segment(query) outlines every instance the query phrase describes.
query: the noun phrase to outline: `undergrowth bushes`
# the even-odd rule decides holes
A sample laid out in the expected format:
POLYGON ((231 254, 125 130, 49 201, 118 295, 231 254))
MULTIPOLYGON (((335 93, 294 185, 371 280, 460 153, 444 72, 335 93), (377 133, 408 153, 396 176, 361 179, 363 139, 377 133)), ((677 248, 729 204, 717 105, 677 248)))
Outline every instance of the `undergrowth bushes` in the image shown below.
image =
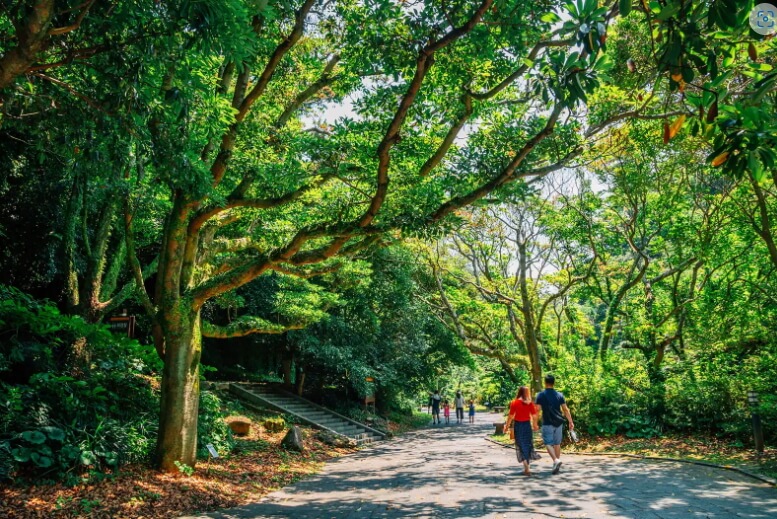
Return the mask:
POLYGON ((104 326, 89 324, 78 317, 62 315, 53 304, 38 301, 12 288, 0 287, 0 477, 8 478, 16 473, 42 479, 62 479, 74 483, 82 473, 91 471, 104 472, 123 463, 148 459, 156 435, 158 399, 153 388, 152 372, 159 366, 154 350, 134 341, 113 335, 104 326))
MULTIPOLYGON (((666 360, 661 368, 666 409, 660 416, 655 413, 655 395, 662 391, 648 375, 645 358, 638 352, 618 350, 612 354, 617 360, 603 365, 593 351, 570 353, 558 360, 553 367, 558 389, 564 393, 573 414, 578 430, 594 435, 624 434, 629 437, 652 437, 667 432, 698 433, 729 437, 745 444, 751 442, 750 411, 747 404, 747 390, 756 390, 760 396, 759 411, 765 423, 775 423, 777 417, 777 345, 767 345, 756 355, 749 355, 719 346, 696 352, 682 361, 666 360)), ((766 427, 765 431, 767 442, 777 442, 777 430, 766 427)))
MULTIPOLYGON (((0 480, 19 477, 32 479, 76 483, 84 477, 100 477, 125 463, 150 461, 157 437, 159 405, 158 378, 161 362, 153 347, 111 333, 105 326, 87 323, 79 317, 61 314, 52 303, 36 300, 18 290, 0 285, 0 480)), ((201 456, 206 456, 205 445, 211 442, 222 454, 230 451, 234 444, 228 426, 224 423, 220 398, 204 390, 201 394, 198 434, 201 456)))
POLYGON ((211 444, 222 455, 230 452, 236 445, 231 431, 225 420, 224 404, 221 399, 215 392, 202 390, 200 394, 198 421, 197 455, 201 458, 208 458, 207 444, 211 444))

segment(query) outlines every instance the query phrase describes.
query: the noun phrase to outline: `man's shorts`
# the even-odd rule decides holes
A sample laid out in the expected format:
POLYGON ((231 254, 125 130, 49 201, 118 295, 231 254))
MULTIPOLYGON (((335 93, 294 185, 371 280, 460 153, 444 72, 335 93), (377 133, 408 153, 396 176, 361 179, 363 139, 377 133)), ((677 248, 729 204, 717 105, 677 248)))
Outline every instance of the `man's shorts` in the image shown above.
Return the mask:
POLYGON ((547 425, 543 425, 541 430, 543 442, 546 446, 551 446, 560 445, 562 440, 563 425, 557 426, 547 425))

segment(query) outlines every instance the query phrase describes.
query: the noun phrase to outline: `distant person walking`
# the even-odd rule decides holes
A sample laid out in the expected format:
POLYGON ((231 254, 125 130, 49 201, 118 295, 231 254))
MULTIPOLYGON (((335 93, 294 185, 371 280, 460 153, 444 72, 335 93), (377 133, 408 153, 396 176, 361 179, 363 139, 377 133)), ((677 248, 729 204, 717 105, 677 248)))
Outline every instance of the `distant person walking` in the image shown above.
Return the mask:
POLYGON ((431 398, 432 410, 433 424, 441 424, 440 417, 440 413, 441 397, 438 390, 435 390, 431 398))
POLYGON ((525 386, 521 386, 516 393, 516 398, 511 402, 507 422, 508 428, 511 424, 514 428, 514 434, 516 450, 516 455, 519 462, 523 464, 524 470, 524 475, 531 476, 530 463, 534 459, 533 432, 538 430, 537 415, 537 409, 531 399, 529 388, 525 386))
POLYGON ((475 407, 474 400, 470 400, 469 405, 469 422, 470 424, 474 423, 475 413, 475 407))
POLYGON ((541 407, 542 417, 542 439, 553 462, 552 474, 556 474, 560 471, 561 463, 561 451, 560 446, 563 434, 564 416, 567 419, 570 431, 574 431, 574 424, 563 394, 554 389, 555 379, 554 375, 547 375, 544 380, 545 384, 545 390, 539 393, 536 398, 536 404, 541 407))
POLYGON ((445 400, 443 404, 443 411, 446 425, 450 423, 450 406, 448 400, 445 400))
POLYGON ((465 402, 463 397, 461 391, 457 391, 454 401, 454 406, 456 410, 457 423, 463 423, 464 415, 464 408, 465 402))

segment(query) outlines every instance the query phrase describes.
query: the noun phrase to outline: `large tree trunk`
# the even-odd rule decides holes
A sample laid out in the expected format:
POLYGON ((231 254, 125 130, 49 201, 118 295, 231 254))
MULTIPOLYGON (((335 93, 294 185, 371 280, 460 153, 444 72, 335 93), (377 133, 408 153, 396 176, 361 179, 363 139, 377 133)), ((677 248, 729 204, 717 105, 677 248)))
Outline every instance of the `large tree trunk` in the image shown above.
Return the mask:
POLYGON ((163 327, 165 331, 165 358, 162 381, 160 423, 156 451, 156 458, 159 468, 172 473, 177 470, 175 461, 193 467, 196 461, 197 439, 197 427, 199 396, 199 368, 201 349, 200 315, 185 304, 179 304, 169 319, 165 319, 163 327))

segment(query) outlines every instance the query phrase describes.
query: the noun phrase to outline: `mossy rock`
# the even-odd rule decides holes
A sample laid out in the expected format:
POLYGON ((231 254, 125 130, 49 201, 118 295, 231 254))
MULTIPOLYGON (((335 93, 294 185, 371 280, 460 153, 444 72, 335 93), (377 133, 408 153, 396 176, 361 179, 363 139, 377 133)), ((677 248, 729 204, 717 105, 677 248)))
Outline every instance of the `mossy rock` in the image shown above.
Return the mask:
POLYGON ((278 417, 274 417, 265 420, 263 424, 265 429, 269 432, 273 433, 277 433, 283 431, 286 427, 286 423, 282 418, 278 417))

